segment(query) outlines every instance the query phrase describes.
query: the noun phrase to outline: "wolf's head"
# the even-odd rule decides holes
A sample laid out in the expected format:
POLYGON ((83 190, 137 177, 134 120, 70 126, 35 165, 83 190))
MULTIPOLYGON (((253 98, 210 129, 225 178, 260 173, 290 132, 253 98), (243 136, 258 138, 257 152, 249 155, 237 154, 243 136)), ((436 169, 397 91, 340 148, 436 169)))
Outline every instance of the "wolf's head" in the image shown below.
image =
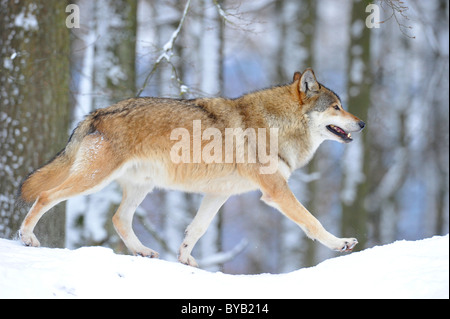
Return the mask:
POLYGON ((348 143, 352 141, 351 133, 360 131, 365 127, 365 123, 355 116, 343 109, 340 99, 336 93, 322 85, 317 81, 312 69, 306 69, 303 73, 297 72, 294 75, 294 84, 298 85, 299 97, 303 112, 307 117, 312 138, 320 140, 335 140, 342 143, 348 143))

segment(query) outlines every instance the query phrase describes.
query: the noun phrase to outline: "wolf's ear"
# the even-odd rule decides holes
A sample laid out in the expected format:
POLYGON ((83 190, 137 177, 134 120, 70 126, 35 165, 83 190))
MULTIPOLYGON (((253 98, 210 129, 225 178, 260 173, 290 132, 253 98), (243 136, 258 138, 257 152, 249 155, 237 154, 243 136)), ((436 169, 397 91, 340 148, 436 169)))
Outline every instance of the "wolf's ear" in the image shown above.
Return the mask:
POLYGON ((299 88, 300 92, 307 94, 315 92, 319 92, 320 86, 316 79, 315 75, 312 69, 306 69, 303 74, 302 74, 300 79, 299 88))
POLYGON ((296 71, 294 74, 293 78, 293 82, 295 82, 299 80, 302 74, 300 73, 302 72, 296 71))

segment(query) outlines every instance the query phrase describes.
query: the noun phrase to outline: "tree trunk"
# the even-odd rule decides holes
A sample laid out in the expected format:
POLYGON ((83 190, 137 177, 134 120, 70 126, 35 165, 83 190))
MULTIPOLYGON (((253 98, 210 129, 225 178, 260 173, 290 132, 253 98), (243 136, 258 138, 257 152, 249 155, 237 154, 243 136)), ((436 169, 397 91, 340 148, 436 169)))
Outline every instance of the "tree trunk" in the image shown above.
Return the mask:
MULTIPOLYGON (((19 228, 28 209, 14 206, 15 198, 20 183, 26 175, 44 164, 63 148, 67 140, 70 111, 69 102, 69 51, 70 47, 69 32, 65 25, 66 17, 65 10, 67 3, 63 1, 41 1, 22 0, 14 2, 0 1, 0 30, 1 34, 0 45, 1 49, 0 58, 4 67, 0 75, 0 236, 11 238, 19 228)), ((64 247, 65 209, 64 205, 59 205, 47 214, 37 226, 36 234, 44 246, 64 247)))
MULTIPOLYGON (((340 235, 344 237, 356 236, 360 244, 356 247, 360 249, 365 247, 367 232, 367 224, 368 214, 364 204, 366 198, 369 191, 370 180, 369 163, 370 159, 369 152, 368 137, 367 130, 361 133, 353 142, 346 147, 344 157, 349 157, 349 160, 344 160, 348 165, 343 168, 344 187, 342 189, 341 197, 344 203, 342 217, 342 231, 340 235)), ((368 116, 368 111, 370 104, 371 70, 370 69, 370 49, 371 29, 367 28, 365 24, 366 15, 365 10, 367 3, 362 1, 353 3, 350 28, 351 32, 351 36, 348 55, 349 56, 348 71, 349 78, 347 87, 348 89, 348 111, 366 121, 368 116)))

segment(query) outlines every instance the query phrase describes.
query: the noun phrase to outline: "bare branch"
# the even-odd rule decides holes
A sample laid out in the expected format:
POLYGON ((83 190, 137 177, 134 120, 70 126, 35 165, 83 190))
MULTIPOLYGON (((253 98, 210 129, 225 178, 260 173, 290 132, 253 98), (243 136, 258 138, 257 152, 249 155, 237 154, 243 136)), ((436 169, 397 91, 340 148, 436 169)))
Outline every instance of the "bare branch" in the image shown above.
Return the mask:
POLYGON ((167 43, 163 46, 163 51, 164 51, 159 57, 156 62, 157 64, 160 63, 162 59, 166 59, 169 63, 173 54, 173 47, 176 40, 179 34, 184 23, 184 22, 189 10, 191 0, 188 0, 184 9, 181 19, 177 28, 173 33, 171 37, 167 43))
POLYGON ((221 6, 218 2, 217 0, 213 0, 213 2, 215 6, 217 9, 218 13, 222 18, 225 21, 229 23, 234 25, 234 23, 228 19, 229 14, 223 10, 221 6))
MULTIPOLYGON (((232 249, 229 251, 223 252, 219 252, 211 256, 205 258, 198 262, 204 267, 208 267, 222 264, 229 261, 233 259, 243 251, 248 245, 248 240, 244 238, 232 249)), ((151 222, 146 216, 145 210, 138 208, 137 214, 135 214, 138 220, 141 224, 152 236, 159 244, 165 252, 175 257, 178 257, 178 252, 174 250, 168 245, 166 241, 155 228, 151 222)))
POLYGON ((173 49, 175 42, 178 37, 190 8, 191 0, 187 0, 183 13, 177 28, 172 34, 170 38, 163 47, 163 51, 156 60, 155 64, 153 65, 152 69, 145 79, 143 84, 141 88, 136 95, 138 98, 142 93, 147 85, 149 81, 163 60, 166 60, 168 64, 172 66, 172 70, 174 71, 175 77, 179 85, 180 89, 180 93, 181 95, 189 91, 188 87, 182 83, 182 80, 177 76, 176 68, 171 61, 173 54, 173 49))
POLYGON ((148 218, 146 217, 144 213, 138 213, 140 214, 135 214, 135 215, 141 224, 152 236, 164 250, 166 252, 175 257, 179 254, 169 246, 166 241, 155 228, 148 218))
POLYGON ((231 10, 224 10, 220 4, 218 0, 212 0, 213 3, 216 8, 219 15, 222 18, 224 22, 233 27, 239 30, 243 30, 247 32, 253 32, 247 27, 253 23, 253 21, 247 21, 242 17, 242 13, 240 13, 238 8, 236 8, 232 11, 236 11, 238 13, 232 13, 231 10), (239 21, 239 23, 237 22, 232 21, 232 18, 239 21))
POLYGON ((243 251, 248 245, 248 240, 244 238, 231 250, 226 252, 219 252, 211 256, 207 257, 203 259, 198 262, 202 267, 208 267, 223 264, 233 259, 243 251))
POLYGON ((394 18, 397 23, 399 26, 400 31, 406 36, 410 38, 415 38, 415 36, 412 36, 407 33, 408 30, 413 28, 412 27, 407 25, 400 21, 402 19, 406 20, 410 20, 407 14, 406 13, 409 9, 405 4, 405 2, 398 0, 378 0, 380 1, 380 5, 384 10, 384 4, 386 4, 392 10, 392 14, 386 19, 380 22, 380 24, 385 22, 393 18, 394 18))

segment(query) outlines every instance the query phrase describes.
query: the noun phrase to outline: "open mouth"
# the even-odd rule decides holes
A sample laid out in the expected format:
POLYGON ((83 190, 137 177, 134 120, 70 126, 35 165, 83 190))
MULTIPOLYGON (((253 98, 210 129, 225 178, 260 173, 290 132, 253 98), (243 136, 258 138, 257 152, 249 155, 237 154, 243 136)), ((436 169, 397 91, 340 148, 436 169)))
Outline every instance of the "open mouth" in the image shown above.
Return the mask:
POLYGON ((351 134, 352 133, 346 132, 341 128, 337 126, 333 125, 329 125, 325 127, 331 132, 341 138, 343 141, 348 142, 352 141, 353 140, 351 134))

